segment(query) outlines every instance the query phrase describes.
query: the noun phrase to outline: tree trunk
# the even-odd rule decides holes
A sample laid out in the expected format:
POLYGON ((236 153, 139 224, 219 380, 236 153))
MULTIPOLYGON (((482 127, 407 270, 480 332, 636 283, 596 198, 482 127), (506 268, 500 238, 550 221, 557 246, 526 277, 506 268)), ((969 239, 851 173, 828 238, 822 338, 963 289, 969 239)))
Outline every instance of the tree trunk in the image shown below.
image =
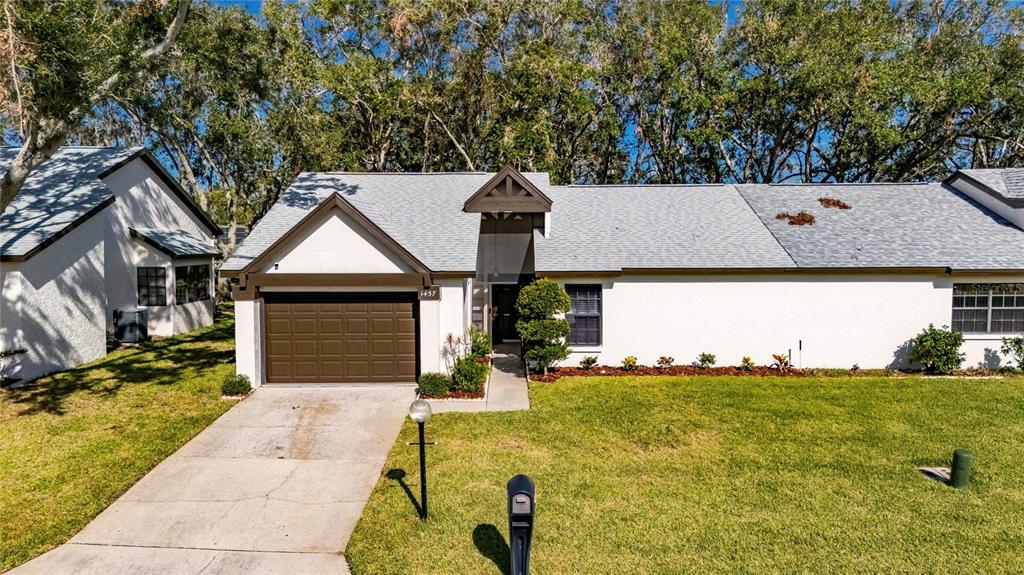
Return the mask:
POLYGON ((13 160, 0 182, 0 214, 4 211, 14 200, 27 178, 34 169, 51 157, 66 139, 66 131, 59 130, 40 143, 36 134, 32 133, 13 160))
MULTIPOLYGON (((70 123, 77 123, 88 110, 75 109, 63 118, 37 118, 32 121, 26 120, 27 111, 20 110, 18 121, 23 127, 21 149, 0 181, 0 214, 13 201, 32 170, 50 158, 65 141, 72 127, 70 123), (45 126, 47 135, 40 141, 40 129, 45 126)), ((190 0, 179 0, 175 16, 161 41, 142 52, 141 56, 144 61, 152 61, 165 55, 170 49, 180 32, 188 13, 190 0)), ((121 80, 120 72, 115 72, 100 83, 90 98, 90 106, 95 105, 109 96, 111 92, 121 80)), ((12 62, 13 78, 17 78, 16 62, 12 62)))

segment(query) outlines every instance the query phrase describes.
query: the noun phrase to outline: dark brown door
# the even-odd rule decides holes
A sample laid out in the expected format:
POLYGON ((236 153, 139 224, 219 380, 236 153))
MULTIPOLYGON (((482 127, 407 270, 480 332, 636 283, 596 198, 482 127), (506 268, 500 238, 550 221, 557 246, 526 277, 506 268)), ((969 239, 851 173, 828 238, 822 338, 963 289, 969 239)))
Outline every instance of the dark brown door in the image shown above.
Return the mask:
POLYGON ((265 294, 265 339, 267 383, 378 383, 415 382, 418 371, 416 301, 415 294, 265 294))
POLYGON ((492 284, 493 295, 492 304, 494 308, 493 339, 495 343, 520 339, 516 330, 518 318, 516 307, 520 286, 516 284, 492 284))

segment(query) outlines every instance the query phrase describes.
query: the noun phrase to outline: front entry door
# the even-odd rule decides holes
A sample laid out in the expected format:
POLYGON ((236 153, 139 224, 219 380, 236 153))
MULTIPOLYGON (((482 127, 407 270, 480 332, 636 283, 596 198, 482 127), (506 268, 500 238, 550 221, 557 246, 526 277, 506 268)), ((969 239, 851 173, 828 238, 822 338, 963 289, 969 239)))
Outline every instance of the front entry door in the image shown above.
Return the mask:
POLYGON ((493 284, 492 289, 492 305, 494 312, 492 328, 493 332, 493 342, 498 343, 520 339, 515 327, 518 317, 516 309, 516 303, 520 288, 518 284, 493 284))

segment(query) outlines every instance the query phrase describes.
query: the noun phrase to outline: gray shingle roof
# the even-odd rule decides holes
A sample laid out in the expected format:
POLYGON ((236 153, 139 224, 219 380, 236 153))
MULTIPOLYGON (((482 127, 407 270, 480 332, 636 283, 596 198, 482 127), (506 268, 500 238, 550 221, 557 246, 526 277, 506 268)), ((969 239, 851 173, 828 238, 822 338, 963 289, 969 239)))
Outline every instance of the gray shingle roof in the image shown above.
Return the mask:
MULTIPOLYGON (((397 173, 379 174, 357 173, 302 173, 268 212, 252 229, 233 255, 222 265, 224 270, 239 270, 261 254, 332 193, 338 193, 429 268, 435 271, 470 271, 475 268, 480 215, 462 212, 464 201, 494 175, 487 173, 397 173)), ((523 174, 545 191, 548 184, 547 174, 523 174)))
POLYGON ((960 170, 961 173, 975 180, 1007 198, 1024 198, 1024 168, 1010 168, 1006 169, 968 169, 960 170))
POLYGON ((536 269, 543 271, 597 271, 630 268, 758 268, 793 267, 793 261, 779 245, 731 185, 660 186, 584 186, 552 187, 549 194, 553 200, 550 237, 537 239, 535 246, 536 269))
POLYGON ((1001 218, 947 185, 939 183, 905 184, 741 185, 737 187, 761 220, 801 268, 886 267, 951 267, 955 269, 1024 269, 1024 233, 1001 218), (814 225, 794 226, 775 217, 780 212, 796 213, 806 210, 816 218, 814 225), (852 207, 848 210, 822 207, 818 201, 822 196, 842 200, 852 207))
POLYGON ((173 257, 202 256, 213 256, 221 254, 213 242, 201 237, 193 235, 181 230, 169 230, 150 228, 136 228, 131 228, 131 232, 143 238, 162 251, 173 257))
MULTIPOLYGON (((0 216, 0 255, 7 257, 23 257, 69 227, 92 210, 112 198, 112 191, 98 178, 101 174, 137 153, 141 148, 79 148, 69 147, 60 149, 54 156, 31 173, 15 199, 0 216)), ((0 151, 0 169, 6 170, 17 153, 17 149, 3 147, 0 151)))
MULTIPOLYGON (((535 258, 537 271, 614 271, 631 268, 723 269, 728 268, 872 268, 951 267, 957 269, 1024 269, 1024 233, 946 184, 843 185, 550 186, 542 173, 528 175, 553 201, 549 237, 535 236, 535 258), (818 220, 815 225, 799 227, 774 219, 777 212, 810 211, 818 220), (825 209, 816 200, 822 196, 835 197, 854 206, 851 210, 825 209)), ((463 202, 491 177, 485 173, 437 174, 326 174, 302 174, 251 232, 222 269, 239 270, 261 254, 332 193, 336 191, 433 271, 474 271, 480 215, 461 212, 463 202)))

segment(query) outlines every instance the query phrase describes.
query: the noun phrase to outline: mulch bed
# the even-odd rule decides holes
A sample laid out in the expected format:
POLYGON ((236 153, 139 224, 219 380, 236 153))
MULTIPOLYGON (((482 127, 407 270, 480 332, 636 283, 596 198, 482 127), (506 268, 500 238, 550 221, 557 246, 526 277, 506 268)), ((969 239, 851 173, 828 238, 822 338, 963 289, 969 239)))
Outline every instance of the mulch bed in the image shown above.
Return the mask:
POLYGON ((421 398, 426 399, 480 399, 484 397, 485 393, 485 386, 481 386, 481 389, 476 392, 468 392, 451 390, 447 395, 436 397, 435 396, 421 395, 421 398))
MULTIPOLYGON (((681 365, 663 368, 640 366, 630 372, 619 367, 597 366, 587 369, 576 367, 559 367, 549 369, 548 374, 530 373, 530 380, 538 382, 553 382, 565 377, 630 376, 750 376, 773 377, 899 377, 913 375, 923 375, 922 371, 818 369, 791 369, 783 371, 765 366, 758 366, 749 371, 734 367, 720 367, 702 368, 686 365, 681 365)), ((969 377, 984 377, 1004 375, 998 371, 985 368, 969 368, 956 371, 952 376, 969 377)))
POLYGON ((748 371, 735 367, 719 367, 703 368, 681 365, 662 368, 639 366, 630 372, 619 367, 597 366, 587 369, 576 367, 559 367, 549 369, 548 374, 530 373, 530 381, 551 382, 564 377, 626 376, 747 376, 751 375, 760 376, 780 376, 805 377, 811 374, 803 370, 792 369, 785 372, 764 366, 754 367, 752 371, 748 371))

